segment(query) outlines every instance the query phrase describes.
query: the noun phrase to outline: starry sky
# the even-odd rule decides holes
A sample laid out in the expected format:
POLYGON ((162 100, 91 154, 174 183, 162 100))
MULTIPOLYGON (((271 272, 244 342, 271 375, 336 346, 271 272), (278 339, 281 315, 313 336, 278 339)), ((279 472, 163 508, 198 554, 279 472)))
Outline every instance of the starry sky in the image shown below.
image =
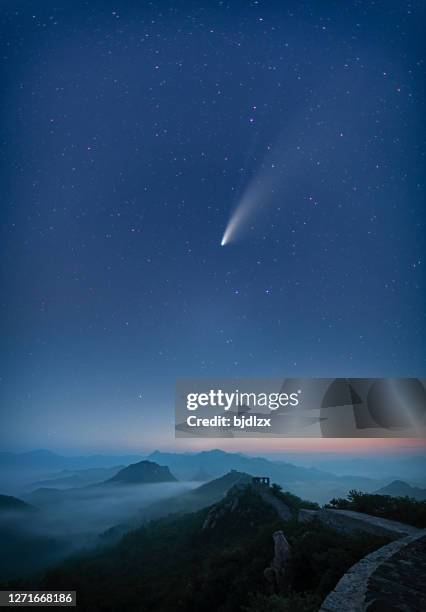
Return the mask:
POLYGON ((5 0, 0 8, 1 130, 1 278, 2 338, 0 444, 9 448, 150 448, 173 445, 173 396, 176 377, 259 376, 421 376, 425 374, 424 191, 424 2, 414 0, 336 1, 122 1, 5 0), (258 200, 240 240, 220 246, 229 218, 255 183, 258 200))

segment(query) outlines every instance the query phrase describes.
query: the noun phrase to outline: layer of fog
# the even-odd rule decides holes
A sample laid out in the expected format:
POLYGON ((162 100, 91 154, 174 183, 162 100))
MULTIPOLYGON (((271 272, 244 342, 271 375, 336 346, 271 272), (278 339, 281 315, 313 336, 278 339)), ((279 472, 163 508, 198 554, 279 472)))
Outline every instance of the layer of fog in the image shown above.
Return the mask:
POLYGON ((52 492, 48 489, 41 489, 25 497, 26 501, 38 507, 40 516, 37 521, 37 528, 41 534, 45 532, 51 535, 65 536, 75 541, 87 540, 92 536, 101 534, 111 527, 127 521, 137 514, 143 519, 143 508, 152 504, 190 490, 200 483, 174 482, 170 483, 132 485, 114 484, 105 484, 64 491, 52 492))
POLYGON ((8 511, 0 511, 0 547, 5 554, 0 562, 0 580, 28 575, 35 571, 41 571, 82 548, 88 548, 102 544, 102 534, 111 528, 137 520, 143 522, 145 508, 196 487, 201 483, 183 482, 171 483, 135 485, 104 484, 63 491, 48 489, 40 489, 32 493, 20 496, 31 508, 14 512, 8 511))

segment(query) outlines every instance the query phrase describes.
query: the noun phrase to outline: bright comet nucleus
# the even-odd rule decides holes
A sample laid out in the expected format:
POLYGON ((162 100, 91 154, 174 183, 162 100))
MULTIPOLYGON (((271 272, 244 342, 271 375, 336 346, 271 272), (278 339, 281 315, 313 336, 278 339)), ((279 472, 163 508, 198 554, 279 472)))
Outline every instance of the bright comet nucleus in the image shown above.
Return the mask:
MULTIPOLYGON (((273 152, 269 150, 264 161, 256 174, 248 184, 239 201, 231 214, 222 238, 221 246, 225 246, 241 239, 251 230, 258 215, 276 199, 278 193, 282 190, 285 177, 281 171, 282 161, 286 159, 285 153, 280 145, 277 145, 277 151, 273 152)), ((288 176, 288 170, 289 164, 287 160, 286 166, 287 168, 286 176, 288 176)))
POLYGON ((257 188, 251 187, 241 200, 231 215, 223 235, 221 246, 224 246, 233 241, 241 237, 241 236, 247 228, 248 221, 261 200, 261 194, 257 193, 257 188))

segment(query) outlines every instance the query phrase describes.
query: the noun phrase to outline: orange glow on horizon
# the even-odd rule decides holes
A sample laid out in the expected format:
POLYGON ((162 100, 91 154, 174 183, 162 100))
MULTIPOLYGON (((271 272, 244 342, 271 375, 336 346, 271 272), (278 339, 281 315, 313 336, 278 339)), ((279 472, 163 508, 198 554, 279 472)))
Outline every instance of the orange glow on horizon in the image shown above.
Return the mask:
POLYGON ((266 453, 277 453, 294 452, 307 453, 311 452, 326 453, 380 453, 384 452, 399 453, 426 452, 426 439, 413 438, 391 438, 300 438, 250 439, 237 438, 201 439, 175 439, 172 445, 166 443, 161 445, 177 451, 184 452, 208 450, 218 448, 231 452, 266 453))

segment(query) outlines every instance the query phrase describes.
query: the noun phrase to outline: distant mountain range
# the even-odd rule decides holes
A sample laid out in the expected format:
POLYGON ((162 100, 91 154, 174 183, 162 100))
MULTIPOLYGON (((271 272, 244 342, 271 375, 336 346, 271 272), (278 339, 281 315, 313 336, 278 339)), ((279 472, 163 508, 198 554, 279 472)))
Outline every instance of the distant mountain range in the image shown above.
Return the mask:
POLYGON ((313 481, 320 479, 324 480, 332 478, 336 475, 312 468, 301 467, 282 461, 276 462, 260 457, 252 457, 238 453, 230 453, 217 449, 193 454, 185 453, 167 453, 156 451, 149 455, 147 459, 169 467, 172 472, 181 480, 190 480, 194 474, 194 469, 209 473, 213 477, 218 477, 232 470, 244 472, 256 475, 266 475, 278 482, 313 481))
MULTIPOLYGON (((323 478, 335 477, 334 475, 314 468, 302 467, 283 461, 274 461, 260 457, 252 457, 238 453, 230 453, 219 450, 204 451, 199 453, 171 453, 156 451, 147 456, 141 455, 101 455, 79 456, 63 456, 47 450, 37 450, 23 453, 0 452, 0 470, 27 469, 34 471, 39 470, 48 471, 68 470, 73 473, 64 474, 63 478, 69 477, 78 482, 74 477, 76 471, 98 468, 110 469, 125 465, 134 464, 143 460, 152 461, 164 466, 168 466, 173 474, 180 480, 190 481, 194 479, 215 478, 228 472, 232 469, 249 472, 256 475, 266 474, 272 477, 276 476, 289 482, 294 481, 313 481, 323 478)), ((62 479, 60 484, 72 484, 63 481, 61 474, 55 474, 54 478, 62 479)), ((45 485, 50 484, 45 477, 40 484, 45 485)))
MULTIPOLYGON (((254 457, 240 453, 230 453, 217 449, 195 453, 177 453, 156 451, 145 457, 136 455, 100 455, 73 457, 65 457, 45 450, 41 450, 24 453, 0 453, 0 492, 19 496, 23 493, 41 487, 45 490, 38 493, 52 497, 58 493, 52 491, 52 495, 44 489, 58 488, 71 490, 78 487, 95 486, 111 479, 119 470, 118 465, 132 465, 144 460, 153 462, 170 470, 171 474, 181 482, 200 481, 217 478, 233 470, 258 476, 268 476, 272 480, 298 496, 321 503, 327 502, 333 497, 345 496, 351 488, 372 492, 388 483, 390 479, 373 480, 364 476, 340 476, 328 471, 306 466, 297 465, 283 460, 277 461, 261 457, 254 457)), ((138 481, 139 476, 135 476, 136 480, 123 481, 130 483, 138 481)), ((131 478, 130 474, 126 473, 123 478, 131 478)))
POLYGON ((152 460, 162 465, 168 465, 180 480, 192 480, 199 470, 213 478, 225 473, 231 469, 248 470, 247 461, 253 468, 253 460, 259 470, 278 466, 286 468, 286 478, 299 480, 304 469, 304 480, 315 479, 320 475, 344 476, 349 475, 365 478, 396 479, 417 481, 421 487, 423 479, 426 485, 426 455, 399 457, 375 457, 373 463, 370 457, 361 456, 357 457, 342 454, 331 458, 330 454, 312 453, 294 454, 284 455, 279 459, 272 456, 268 458, 254 457, 239 453, 229 453, 219 450, 204 451, 199 453, 174 453, 155 451, 148 455, 142 452, 135 454, 102 454, 71 456, 66 456, 44 449, 40 449, 23 453, 9 452, 0 452, 0 471, 9 471, 20 468, 36 471, 52 471, 68 470, 73 472, 96 468, 105 468, 109 469, 138 462, 144 459, 152 460))
POLYGON ((314 465, 320 469, 342 476, 348 474, 365 477, 387 479, 396 479, 423 482, 426 486, 426 454, 398 454, 369 455, 353 456, 340 453, 332 455, 327 453, 305 453, 297 455, 293 453, 289 455, 288 460, 303 466, 314 465))
POLYGON ((132 464, 121 470, 113 477, 106 481, 106 483, 133 484, 163 483, 166 482, 176 482, 177 480, 170 471, 167 466, 160 466, 158 463, 146 460, 145 460, 132 464))
POLYGON ((26 468, 30 469, 57 470, 68 469, 72 470, 104 467, 109 468, 119 465, 126 465, 137 462, 144 458, 143 453, 136 455, 132 454, 126 455, 109 455, 99 454, 84 456, 64 456, 45 449, 41 449, 22 453, 0 452, 0 469, 26 468))
POLYGON ((404 497, 406 496, 421 501, 426 500, 426 489, 421 488, 413 486, 403 481, 399 480, 395 480, 386 486, 379 489, 375 493, 382 495, 387 495, 395 497, 404 497))

